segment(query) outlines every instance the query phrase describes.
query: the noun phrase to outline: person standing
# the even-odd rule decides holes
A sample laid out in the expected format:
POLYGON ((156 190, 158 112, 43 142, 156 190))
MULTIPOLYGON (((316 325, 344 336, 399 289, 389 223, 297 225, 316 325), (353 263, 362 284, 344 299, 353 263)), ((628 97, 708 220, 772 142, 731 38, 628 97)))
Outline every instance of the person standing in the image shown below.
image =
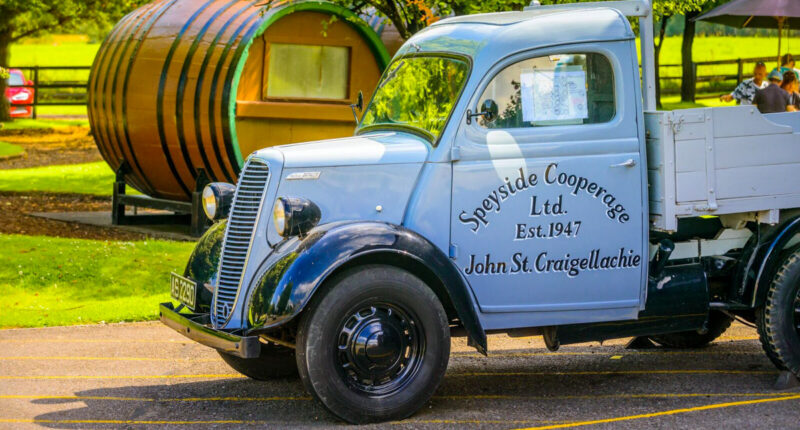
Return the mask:
POLYGON ((789 93, 784 90, 780 87, 782 80, 782 76, 777 70, 773 70, 768 76, 769 84, 766 88, 757 90, 753 102, 762 114, 782 112, 785 112, 789 109, 790 101, 789 93))
POLYGON ((800 93, 798 93, 800 86, 800 82, 795 74, 795 73, 788 71, 783 74, 783 80, 780 87, 789 94, 789 104, 788 111, 796 111, 800 110, 800 93))
POLYGON ((737 86, 732 93, 721 96, 720 101, 729 102, 735 100, 742 105, 749 105, 753 104, 753 99, 757 90, 762 89, 767 87, 768 83, 765 79, 767 74, 766 69, 766 65, 762 62, 758 62, 754 68, 753 77, 749 79, 746 79, 737 86))

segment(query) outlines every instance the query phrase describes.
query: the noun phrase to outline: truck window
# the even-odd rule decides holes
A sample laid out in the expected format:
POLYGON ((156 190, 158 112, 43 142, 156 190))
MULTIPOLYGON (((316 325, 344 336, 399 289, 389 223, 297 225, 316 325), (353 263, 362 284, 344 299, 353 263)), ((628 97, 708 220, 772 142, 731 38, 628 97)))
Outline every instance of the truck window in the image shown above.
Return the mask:
POLYGON ((524 60, 507 67, 498 73, 487 86, 479 100, 481 107, 488 100, 497 104, 498 116, 489 122, 482 118, 477 122, 485 128, 514 128, 603 123, 611 120, 615 114, 614 81, 612 65, 604 55, 594 53, 541 56, 524 60))
POLYGON ((465 61, 457 58, 420 55, 402 58, 394 61, 388 68, 381 80, 359 126, 359 130, 378 128, 409 128, 420 131, 435 143, 461 93, 469 72, 469 64, 465 61))

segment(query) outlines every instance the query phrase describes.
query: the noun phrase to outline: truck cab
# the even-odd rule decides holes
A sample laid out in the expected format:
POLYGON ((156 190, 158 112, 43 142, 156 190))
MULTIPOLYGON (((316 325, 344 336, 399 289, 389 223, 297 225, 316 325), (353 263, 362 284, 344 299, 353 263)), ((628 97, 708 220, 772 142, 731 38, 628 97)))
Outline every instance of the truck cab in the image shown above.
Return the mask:
POLYGON ((161 321, 191 338, 212 347, 235 369, 258 380, 297 370, 309 392, 339 418, 355 423, 405 418, 431 397, 446 370, 451 335, 466 335, 478 352, 487 353, 487 333, 540 334, 552 350, 569 343, 633 336, 649 337, 666 346, 689 347, 708 343, 728 327, 735 315, 752 321, 779 340, 765 346, 776 365, 800 375, 800 253, 797 249, 800 157, 800 114, 779 114, 769 119, 747 107, 657 113, 652 104, 652 31, 642 31, 644 77, 640 75, 634 34, 625 15, 637 16, 652 30, 651 6, 647 0, 546 7, 533 5, 525 11, 453 17, 438 22, 408 39, 387 68, 352 137, 266 148, 249 155, 236 185, 213 183, 203 192, 207 213, 216 222, 199 242, 183 274, 172 276, 172 293, 178 304, 162 303, 161 321), (748 192, 735 191, 730 172, 757 177, 748 192), (706 146, 723 154, 754 152, 748 161, 705 156, 706 146), (732 121, 750 122, 759 132, 724 134, 732 121), (773 157, 755 156, 758 148, 747 142, 775 142, 773 157))

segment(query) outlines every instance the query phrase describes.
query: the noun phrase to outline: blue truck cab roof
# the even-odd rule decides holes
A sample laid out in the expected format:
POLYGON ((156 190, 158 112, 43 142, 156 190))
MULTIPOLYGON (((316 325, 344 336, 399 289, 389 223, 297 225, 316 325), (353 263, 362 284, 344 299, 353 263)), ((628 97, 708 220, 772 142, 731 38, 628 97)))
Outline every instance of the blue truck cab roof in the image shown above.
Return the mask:
POLYGON ((597 8, 582 10, 531 10, 469 15, 454 17, 441 20, 414 35, 401 47, 396 56, 419 52, 450 52, 468 56, 473 60, 474 70, 485 70, 502 58, 518 52, 545 46, 566 44, 626 40, 636 38, 626 17, 616 10, 608 8, 597 8))

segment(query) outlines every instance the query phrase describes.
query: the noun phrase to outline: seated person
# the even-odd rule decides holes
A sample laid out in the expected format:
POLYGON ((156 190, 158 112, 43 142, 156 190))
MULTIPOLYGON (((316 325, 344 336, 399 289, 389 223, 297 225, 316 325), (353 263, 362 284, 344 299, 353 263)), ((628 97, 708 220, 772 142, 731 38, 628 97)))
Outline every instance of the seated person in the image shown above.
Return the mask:
POLYGON ((766 70, 766 66, 763 62, 759 62, 755 65, 752 78, 744 80, 736 87, 732 93, 719 97, 721 101, 729 102, 735 100, 741 105, 753 105, 753 99, 757 90, 765 88, 768 84, 765 78, 767 74, 766 70))
POLYGON ((774 73, 776 71, 782 75, 787 72, 790 71, 794 72, 797 78, 800 79, 800 75, 795 67, 795 61, 790 53, 781 56, 781 66, 773 70, 774 73))
POLYGON ((773 71, 768 75, 769 84, 766 88, 757 90, 753 102, 762 114, 782 112, 786 112, 790 103, 789 94, 779 86, 782 81, 782 76, 778 71, 773 71))
POLYGON ((796 111, 800 110, 800 93, 797 92, 800 88, 800 82, 795 74, 790 71, 786 71, 783 76, 783 80, 780 86, 784 90, 789 94, 789 105, 787 110, 792 111, 796 111))

